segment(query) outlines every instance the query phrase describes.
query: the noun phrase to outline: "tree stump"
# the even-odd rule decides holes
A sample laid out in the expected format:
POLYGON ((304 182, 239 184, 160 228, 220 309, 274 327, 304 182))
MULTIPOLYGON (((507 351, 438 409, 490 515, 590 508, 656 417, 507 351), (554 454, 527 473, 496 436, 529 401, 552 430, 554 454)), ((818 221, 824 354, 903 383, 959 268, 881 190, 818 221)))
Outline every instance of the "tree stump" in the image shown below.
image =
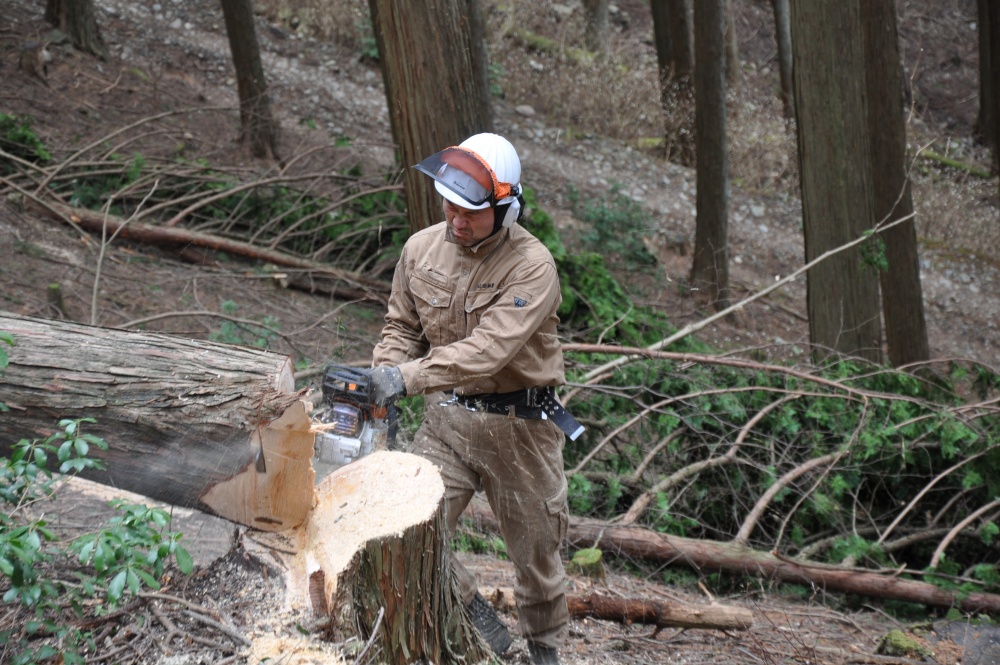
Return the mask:
POLYGON ((313 504, 314 474, 311 463, 315 445, 306 403, 296 391, 289 357, 264 351, 151 333, 89 326, 68 322, 0 314, 0 329, 14 335, 15 344, 9 351, 9 365, 0 376, 0 398, 10 409, 0 413, 0 455, 8 455, 18 439, 43 439, 53 433, 60 419, 94 418, 97 422, 83 425, 82 430, 107 440, 107 452, 91 447, 91 456, 102 459, 107 469, 84 474, 90 479, 175 505, 200 509, 263 530, 286 529, 302 523, 313 504))
POLYGON ((444 515, 444 486, 436 467, 425 459, 408 453, 379 451, 335 471, 316 485, 316 505, 303 526, 284 533, 244 534, 244 545, 249 553, 266 562, 278 561, 286 582, 286 604, 329 616, 339 639, 349 636, 342 633, 356 626, 364 640, 372 640, 375 662, 401 665, 421 660, 438 664, 479 662, 487 658, 488 649, 470 624, 453 576, 444 515))

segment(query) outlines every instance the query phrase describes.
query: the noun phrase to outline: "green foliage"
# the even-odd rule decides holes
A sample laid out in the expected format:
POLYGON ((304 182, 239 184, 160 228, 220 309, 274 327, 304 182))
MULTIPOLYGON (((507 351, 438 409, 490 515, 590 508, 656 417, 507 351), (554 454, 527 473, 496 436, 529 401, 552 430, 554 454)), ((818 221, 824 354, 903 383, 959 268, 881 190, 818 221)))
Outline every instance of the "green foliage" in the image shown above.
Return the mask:
MULTIPOLYGON (((7 153, 22 160, 37 164, 50 161, 52 157, 43 142, 31 128, 33 119, 29 117, 20 117, 0 112, 0 148, 7 153)), ((0 156, 0 174, 7 174, 20 168, 11 160, 0 156)))
MULTIPOLYGON (((550 215, 537 207, 534 190, 525 188, 524 196, 528 212, 521 223, 548 248, 556 263, 559 274, 563 300, 558 311, 562 325, 580 336, 628 345, 646 345, 661 339, 674 329, 663 314, 648 308, 635 306, 617 281, 606 267, 604 257, 594 252, 569 253, 561 240, 550 215)), ((692 350, 702 347, 689 338, 673 346, 674 350, 692 350)))
POLYGON ((504 98, 504 90, 502 85, 503 75, 503 68, 501 63, 495 61, 491 61, 488 66, 488 82, 490 94, 495 97, 504 98))
POLYGON ((886 246, 884 241, 881 236, 875 235, 870 231, 865 234, 870 236, 870 240, 861 245, 861 254, 863 262, 867 265, 874 268, 880 272, 887 272, 889 267, 885 250, 886 246))
POLYGON ((652 227, 652 222, 644 207, 623 193, 621 185, 614 184, 606 194, 581 200, 580 192, 571 187, 568 194, 573 214, 589 227, 580 237, 583 247, 603 255, 629 270, 647 269, 656 264, 656 258, 646 249, 643 238, 652 227))
POLYGON ((507 559, 506 543, 498 536, 486 535, 466 529, 458 529, 451 539, 450 546, 453 551, 489 555, 503 559, 507 559))
MULTIPOLYGON (((218 331, 214 331, 209 334, 210 339, 219 343, 249 346, 260 348, 268 348, 277 336, 276 330, 280 323, 273 317, 269 315, 264 317, 261 327, 237 321, 224 321, 218 331)), ((222 313, 233 316, 238 312, 239 306, 232 301, 227 300, 222 303, 222 313)))
POLYGON ((74 619, 91 612, 103 612, 115 609, 126 595, 136 595, 144 588, 158 589, 166 565, 172 560, 184 574, 190 573, 194 565, 189 553, 180 545, 181 535, 167 531, 170 515, 164 511, 114 500, 111 505, 122 513, 97 533, 81 535, 67 544, 60 542, 45 520, 32 514, 32 506, 52 496, 63 479, 54 475, 53 464, 64 475, 102 467, 100 462, 89 457, 91 446, 107 449, 107 442, 81 430, 92 419, 60 420, 59 429, 43 440, 21 440, 15 444, 10 458, 0 458, 0 578, 6 582, 3 603, 20 605, 30 617, 20 629, 0 631, 0 642, 13 648, 12 663, 38 663, 59 654, 65 663, 84 663, 84 653, 94 647, 89 634, 77 627, 74 619), (52 570, 53 565, 72 556, 79 563, 70 580, 52 570))

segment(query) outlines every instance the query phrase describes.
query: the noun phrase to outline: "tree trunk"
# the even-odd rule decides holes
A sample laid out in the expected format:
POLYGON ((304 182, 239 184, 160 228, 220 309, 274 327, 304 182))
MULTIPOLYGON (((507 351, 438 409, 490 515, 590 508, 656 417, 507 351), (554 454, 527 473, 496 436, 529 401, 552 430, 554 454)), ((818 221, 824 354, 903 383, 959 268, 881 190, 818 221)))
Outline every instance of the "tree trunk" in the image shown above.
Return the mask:
POLYGON ((77 49, 94 55, 104 60, 108 60, 108 51, 100 31, 95 15, 93 0, 46 0, 45 20, 67 35, 77 49))
POLYGON ((731 0, 725 0, 723 9, 724 15, 723 19, 725 27, 724 39, 725 47, 725 66, 726 80, 732 82, 738 80, 741 73, 738 36, 736 31, 735 22, 735 13, 732 9, 731 4, 731 0))
POLYGON ((987 49, 988 56, 985 71, 986 80, 980 94, 985 97, 986 101, 981 103, 983 111, 986 134, 989 138, 987 145, 992 149, 994 170, 1000 166, 1000 0, 983 0, 986 4, 986 12, 987 24, 982 29, 986 29, 987 49))
POLYGON ((977 121, 977 129, 982 143, 990 149, 995 166, 998 160, 997 141, 997 97, 995 93, 992 42, 991 18, 996 12, 992 9, 1000 4, 995 0, 977 0, 978 49, 979 57, 979 111, 977 121))
POLYGON ((599 54, 606 53, 609 33, 609 10, 610 0, 584 0, 585 20, 585 46, 589 51, 599 54))
MULTIPOLYGON (((874 217, 874 197, 870 171, 871 146, 865 101, 864 53, 859 0, 836 2, 829 0, 821 2, 791 2, 792 43, 795 62, 795 98, 806 258, 807 263, 832 249, 840 247, 870 231, 874 217)), ((877 269, 867 264, 861 248, 839 253, 810 269, 807 279, 807 301, 811 340, 817 361, 834 351, 860 357, 878 364, 881 360, 881 332, 877 269)))
POLYGON ((398 146, 407 197, 408 217, 412 233, 442 220, 441 199, 433 187, 433 181, 410 167, 444 147, 456 145, 473 134, 493 130, 490 104, 484 35, 479 3, 475 0, 427 0, 423 2, 395 2, 391 0, 369 0, 394 139, 398 146))
POLYGON ((728 169, 726 123, 725 42, 726 0, 705 0, 697 3, 695 17, 695 39, 697 66, 695 70, 697 182, 697 219, 691 282, 697 288, 707 290, 712 303, 717 310, 729 305, 728 285, 729 265, 728 230, 728 169))
MULTIPOLYGON (((898 46, 896 0, 869 0, 863 4, 862 24, 865 32, 865 46, 868 118, 874 210, 873 224, 894 221, 914 213, 910 182, 907 174, 906 133, 903 100, 902 68, 898 46)), ((887 264, 880 270, 883 316, 889 360, 896 367, 929 359, 930 354, 923 302, 915 221, 911 219, 880 234, 887 264)))
MULTIPOLYGON (((679 564, 704 574, 721 572, 738 575, 749 575, 792 583, 814 585, 822 589, 942 607, 956 607, 968 613, 1000 613, 1000 595, 947 589, 928 583, 899 577, 898 571, 879 573, 792 560, 773 553, 755 550, 740 544, 687 538, 669 535, 637 527, 623 527, 605 522, 573 519, 569 527, 566 542, 570 546, 582 548, 598 548, 608 553, 670 565, 679 564)), ((466 517, 474 519, 478 525, 498 533, 499 527, 490 509, 474 502, 467 510, 466 517)))
POLYGON ((251 154, 256 158, 277 159, 277 125, 271 113, 266 80, 255 30, 251 0, 221 0, 229 44, 235 69, 240 103, 240 141, 249 146, 251 154))
POLYGON ((46 438, 60 419, 94 418, 81 428, 108 441, 107 452, 91 447, 91 455, 104 461, 106 469, 85 474, 87 478, 175 505, 200 509, 263 530, 284 530, 301 523, 312 506, 314 438, 305 404, 296 393, 289 358, 268 352, 149 333, 86 326, 72 323, 0 314, 0 329, 14 336, 7 369, 0 377, 0 393, 10 409, 0 413, 0 454, 9 455, 16 440, 46 438))
POLYGON ((691 80, 693 68, 693 14, 689 0, 652 0, 652 14, 660 83, 661 103, 664 115, 664 158, 688 166, 693 165, 695 156, 693 117, 694 104, 691 80))
POLYGON ((316 506, 303 526, 288 533, 251 535, 244 539, 249 553, 282 569, 289 605, 329 615, 337 631, 352 630, 357 626, 365 640, 372 638, 379 652, 376 662, 398 664, 420 661, 443 664, 482 662, 489 651, 469 622, 452 575, 444 512, 444 486, 436 466, 421 457, 405 453, 380 451, 341 468, 324 478, 316 488, 316 506))
POLYGON ((771 0, 775 19, 775 28, 779 68, 781 97, 785 118, 790 120, 794 118, 793 64, 790 27, 789 0, 771 0))

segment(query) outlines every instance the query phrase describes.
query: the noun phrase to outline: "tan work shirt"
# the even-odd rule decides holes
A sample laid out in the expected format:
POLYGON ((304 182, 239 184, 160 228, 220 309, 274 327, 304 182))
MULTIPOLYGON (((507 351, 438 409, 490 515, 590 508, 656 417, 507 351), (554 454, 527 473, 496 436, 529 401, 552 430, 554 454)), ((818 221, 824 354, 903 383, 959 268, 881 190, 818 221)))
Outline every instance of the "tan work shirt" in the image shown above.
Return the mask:
POLYGON ((405 245, 395 271, 382 340, 373 351, 373 364, 399 366, 409 395, 453 389, 460 394, 503 393, 529 388, 562 385, 565 381, 562 351, 556 335, 561 294, 555 262, 545 246, 517 223, 468 249, 446 239, 446 221, 413 234, 405 245))

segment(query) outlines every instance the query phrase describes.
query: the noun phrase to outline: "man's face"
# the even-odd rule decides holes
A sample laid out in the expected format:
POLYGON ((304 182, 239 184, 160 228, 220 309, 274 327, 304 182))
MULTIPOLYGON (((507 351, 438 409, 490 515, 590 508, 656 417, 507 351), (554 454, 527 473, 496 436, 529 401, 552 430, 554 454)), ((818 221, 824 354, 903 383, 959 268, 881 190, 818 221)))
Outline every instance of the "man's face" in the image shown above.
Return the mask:
POLYGON ((447 223, 447 238, 455 243, 464 247, 472 247, 491 235, 494 227, 494 210, 489 207, 477 210, 472 210, 458 206, 445 199, 443 208, 447 223))

